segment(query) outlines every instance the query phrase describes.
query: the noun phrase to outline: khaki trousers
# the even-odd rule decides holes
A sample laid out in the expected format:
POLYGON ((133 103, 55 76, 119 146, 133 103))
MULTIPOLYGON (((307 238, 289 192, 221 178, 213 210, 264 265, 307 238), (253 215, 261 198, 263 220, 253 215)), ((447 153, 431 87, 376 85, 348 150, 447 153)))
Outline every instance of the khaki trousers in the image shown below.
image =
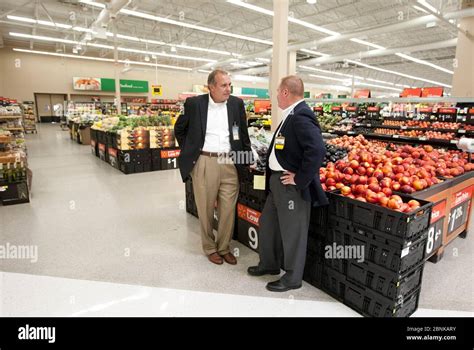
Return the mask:
POLYGON ((231 251, 229 245, 233 235, 235 218, 235 211, 239 188, 239 184, 237 170, 235 166, 232 162, 223 163, 220 158, 200 155, 191 173, 196 204, 200 223, 202 246, 204 252, 207 256, 216 252, 221 255, 225 255, 231 251), (213 231, 214 209, 217 200, 217 207, 218 223, 217 236, 215 236, 213 231))

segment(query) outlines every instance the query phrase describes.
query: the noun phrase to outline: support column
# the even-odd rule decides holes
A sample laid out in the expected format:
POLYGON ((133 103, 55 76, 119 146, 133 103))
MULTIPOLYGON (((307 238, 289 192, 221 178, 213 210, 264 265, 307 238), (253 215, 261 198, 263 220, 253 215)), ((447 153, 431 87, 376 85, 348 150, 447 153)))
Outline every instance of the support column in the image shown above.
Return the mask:
POLYGON ((287 74, 290 75, 296 75, 296 56, 296 51, 292 51, 288 52, 288 70, 287 74))
POLYGON ((281 112, 278 107, 277 96, 277 89, 280 81, 288 72, 288 55, 287 51, 288 43, 288 22, 289 0, 273 0, 274 13, 273 22, 273 46, 270 81, 270 89, 269 93, 271 98, 272 108, 272 131, 275 131, 281 120, 281 112))
POLYGON ((114 68, 115 74, 115 95, 117 112, 120 116, 121 112, 121 101, 120 82, 120 68, 118 60, 118 48, 117 50, 118 45, 117 41, 116 26, 114 22, 114 62, 115 70, 114 68))
MULTIPOLYGON (((460 28, 468 31, 472 38, 468 38, 465 34, 458 32, 458 39, 456 51, 456 58, 454 62, 454 74, 452 84, 453 87, 451 95, 454 97, 474 97, 474 68, 473 64, 474 58, 474 41, 472 37, 474 34, 474 17, 467 17, 460 20, 460 28)), ((466 8, 473 5, 468 5, 468 1, 464 1, 463 8, 466 8)))

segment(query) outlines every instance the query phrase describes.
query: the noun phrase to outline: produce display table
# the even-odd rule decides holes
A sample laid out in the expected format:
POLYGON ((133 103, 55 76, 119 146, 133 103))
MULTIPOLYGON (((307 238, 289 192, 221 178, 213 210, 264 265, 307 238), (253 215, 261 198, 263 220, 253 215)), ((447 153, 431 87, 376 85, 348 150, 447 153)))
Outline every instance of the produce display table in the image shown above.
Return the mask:
POLYGON ((448 179, 444 182, 419 192, 415 192, 412 196, 417 199, 423 199, 434 203, 431 220, 431 224, 428 231, 428 239, 426 249, 426 257, 432 262, 437 262, 442 258, 447 245, 451 242, 458 236, 465 238, 467 234, 472 212, 472 197, 474 190, 474 172, 469 172, 452 179, 448 179))

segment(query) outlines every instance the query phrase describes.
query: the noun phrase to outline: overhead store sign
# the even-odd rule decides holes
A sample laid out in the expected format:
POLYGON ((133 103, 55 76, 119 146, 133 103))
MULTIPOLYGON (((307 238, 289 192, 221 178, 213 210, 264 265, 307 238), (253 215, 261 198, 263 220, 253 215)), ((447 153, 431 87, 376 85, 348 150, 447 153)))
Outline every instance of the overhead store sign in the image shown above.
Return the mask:
POLYGON ((422 93, 422 89, 420 88, 405 88, 401 94, 400 97, 405 98, 412 98, 421 97, 422 93))
MULTIPOLYGON (((73 77, 73 86, 74 90, 102 91, 115 92, 115 79, 102 78, 90 77, 73 77)), ((137 93, 143 93, 149 91, 148 85, 148 81, 134 80, 120 80, 120 92, 137 93)))
POLYGON ((422 89, 422 97, 442 97, 443 95, 443 91, 444 91, 442 87, 428 87, 422 89))
POLYGON ((155 96, 162 96, 162 85, 152 85, 152 95, 155 96))
POLYGON ((242 87, 241 91, 242 95, 255 95, 259 98, 269 98, 269 94, 268 89, 258 88, 250 88, 242 87))
POLYGON ((357 90, 354 94, 354 98, 370 98, 371 96, 371 91, 369 89, 366 89, 362 90, 357 90))

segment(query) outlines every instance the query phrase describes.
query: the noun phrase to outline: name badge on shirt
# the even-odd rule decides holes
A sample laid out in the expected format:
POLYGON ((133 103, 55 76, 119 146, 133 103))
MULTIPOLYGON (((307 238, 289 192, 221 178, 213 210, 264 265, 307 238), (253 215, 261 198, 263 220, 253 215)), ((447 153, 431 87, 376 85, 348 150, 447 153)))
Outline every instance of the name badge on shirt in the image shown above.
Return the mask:
POLYGON ((233 136, 233 140, 235 141, 240 140, 239 135, 239 127, 238 125, 234 123, 233 128, 232 126, 233 136))
POLYGON ((282 150, 284 149, 285 141, 285 137, 281 136, 281 133, 279 136, 275 138, 275 149, 278 150, 282 150))

